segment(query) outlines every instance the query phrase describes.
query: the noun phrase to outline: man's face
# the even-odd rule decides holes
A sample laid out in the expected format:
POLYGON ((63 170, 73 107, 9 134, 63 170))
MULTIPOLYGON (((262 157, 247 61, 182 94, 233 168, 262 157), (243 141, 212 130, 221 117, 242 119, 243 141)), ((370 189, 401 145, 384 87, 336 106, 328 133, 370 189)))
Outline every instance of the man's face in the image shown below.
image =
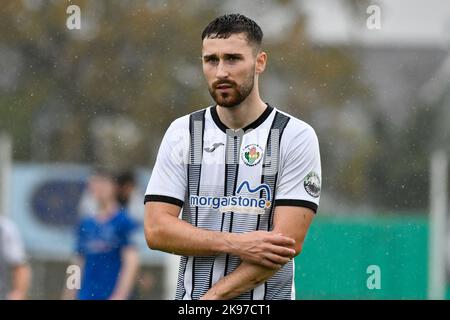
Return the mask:
POLYGON ((208 84, 208 89, 212 97, 218 105, 229 108, 237 105, 246 99, 253 89, 255 76, 255 62, 254 47, 248 43, 245 34, 241 33, 239 34, 232 34, 229 38, 225 39, 216 38, 216 39, 207 38, 203 39, 202 57, 203 71, 208 84))
POLYGON ((100 175, 93 175, 89 180, 89 190, 96 201, 101 202, 107 201, 114 198, 116 193, 116 185, 114 181, 109 177, 104 176, 100 175))

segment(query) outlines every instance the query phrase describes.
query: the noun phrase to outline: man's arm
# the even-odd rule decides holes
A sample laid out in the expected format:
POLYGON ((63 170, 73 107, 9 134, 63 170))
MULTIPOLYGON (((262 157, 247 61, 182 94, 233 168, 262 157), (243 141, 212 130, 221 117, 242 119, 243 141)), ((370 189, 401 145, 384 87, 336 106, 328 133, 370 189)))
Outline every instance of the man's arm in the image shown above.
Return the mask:
POLYGON ((294 256, 295 252, 292 248, 287 247, 294 245, 294 240, 290 238, 275 232, 269 232, 259 231, 240 234, 210 231, 196 227, 178 218, 181 208, 177 205, 160 202, 151 201, 146 203, 145 210, 145 221, 144 226, 147 243, 150 248, 180 255, 191 256, 197 256, 216 255, 222 253, 227 253, 238 256, 244 261, 262 265, 270 269, 279 269, 281 265, 285 264, 294 256))
POLYGON ((26 299, 31 280, 31 270, 28 264, 24 263, 13 267, 12 276, 12 289, 8 295, 8 300, 22 300, 26 299))
POLYGON ((11 268, 11 275, 12 279, 11 281, 12 289, 7 295, 7 299, 14 300, 21 300, 26 298, 31 279, 31 270, 27 261, 24 245, 18 229, 14 223, 7 219, 2 219, 2 237, 6 242, 2 242, 4 257, 6 262, 11 268))
POLYGON ((137 250, 134 246, 127 246, 122 251, 122 255, 123 263, 117 285, 113 293, 110 298, 110 300, 123 300, 128 298, 133 287, 135 281, 139 266, 139 256, 137 250))
MULTIPOLYGON (((225 300, 234 298, 258 286, 266 281, 275 274, 279 270, 269 269, 263 266, 253 264, 243 261, 236 270, 218 281, 202 298, 204 300, 225 300)), ((274 226, 274 232, 280 232, 289 237, 295 239, 295 244, 290 247, 296 250, 295 256, 301 252, 304 240, 315 213, 310 209, 301 207, 281 206, 275 207, 274 226)))

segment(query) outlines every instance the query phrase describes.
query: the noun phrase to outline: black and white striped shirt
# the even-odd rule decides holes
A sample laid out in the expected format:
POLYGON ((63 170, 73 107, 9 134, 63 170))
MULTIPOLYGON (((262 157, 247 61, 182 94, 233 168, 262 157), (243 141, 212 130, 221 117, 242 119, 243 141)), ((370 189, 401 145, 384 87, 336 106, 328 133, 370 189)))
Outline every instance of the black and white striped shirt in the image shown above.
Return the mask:
MULTIPOLYGON (((182 209, 181 218, 194 226, 208 230, 240 233, 258 230, 272 230, 274 207, 284 205, 308 207, 316 212, 319 204, 321 183, 321 166, 318 140, 313 128, 304 122, 269 105, 262 115, 254 122, 241 130, 229 130, 220 120, 215 106, 209 107, 177 119, 171 124, 162 141, 147 189, 145 201, 161 201, 179 205, 182 209)), ((183 256, 180 263, 176 299, 198 299, 207 292, 209 288, 221 278, 234 271, 241 262, 239 257, 226 254, 212 256, 183 256)), ((294 299, 294 263, 292 259, 265 283, 241 295, 236 299, 294 299)))

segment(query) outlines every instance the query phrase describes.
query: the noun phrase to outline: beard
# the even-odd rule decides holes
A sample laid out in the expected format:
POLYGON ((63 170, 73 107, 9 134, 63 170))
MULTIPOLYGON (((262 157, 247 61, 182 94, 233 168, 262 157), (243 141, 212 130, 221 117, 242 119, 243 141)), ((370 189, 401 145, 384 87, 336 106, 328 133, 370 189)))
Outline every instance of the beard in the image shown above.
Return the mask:
POLYGON ((211 96, 218 105, 227 108, 231 108, 243 102, 248 96, 251 92, 254 86, 254 76, 255 72, 253 71, 245 80, 241 85, 238 85, 234 82, 226 80, 222 80, 214 82, 208 89, 211 96), (226 84, 232 86, 228 92, 221 92, 217 90, 217 86, 221 85, 226 84))

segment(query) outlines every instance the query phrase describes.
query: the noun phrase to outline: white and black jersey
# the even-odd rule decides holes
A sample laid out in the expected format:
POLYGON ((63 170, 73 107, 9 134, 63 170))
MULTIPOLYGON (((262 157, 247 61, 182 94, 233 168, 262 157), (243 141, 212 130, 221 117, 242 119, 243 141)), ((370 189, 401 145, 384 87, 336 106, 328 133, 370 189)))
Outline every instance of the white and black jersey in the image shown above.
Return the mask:
MULTIPOLYGON (((214 231, 241 233, 259 230, 271 231, 273 227, 274 206, 298 206, 310 208, 316 212, 319 204, 321 184, 321 166, 318 140, 313 128, 304 122, 267 104, 266 109, 258 119, 241 130, 230 130, 220 121, 215 105, 175 120, 168 129, 161 144, 157 158, 146 192, 145 201, 160 201, 179 205, 182 209, 181 218, 196 227, 214 231)), ((176 299, 198 299, 207 292, 209 288, 221 278, 234 271, 241 262, 239 257, 226 254, 212 256, 183 256, 180 263, 176 299)), ((294 263, 292 259, 265 283, 241 295, 236 299, 294 299, 294 263)))

